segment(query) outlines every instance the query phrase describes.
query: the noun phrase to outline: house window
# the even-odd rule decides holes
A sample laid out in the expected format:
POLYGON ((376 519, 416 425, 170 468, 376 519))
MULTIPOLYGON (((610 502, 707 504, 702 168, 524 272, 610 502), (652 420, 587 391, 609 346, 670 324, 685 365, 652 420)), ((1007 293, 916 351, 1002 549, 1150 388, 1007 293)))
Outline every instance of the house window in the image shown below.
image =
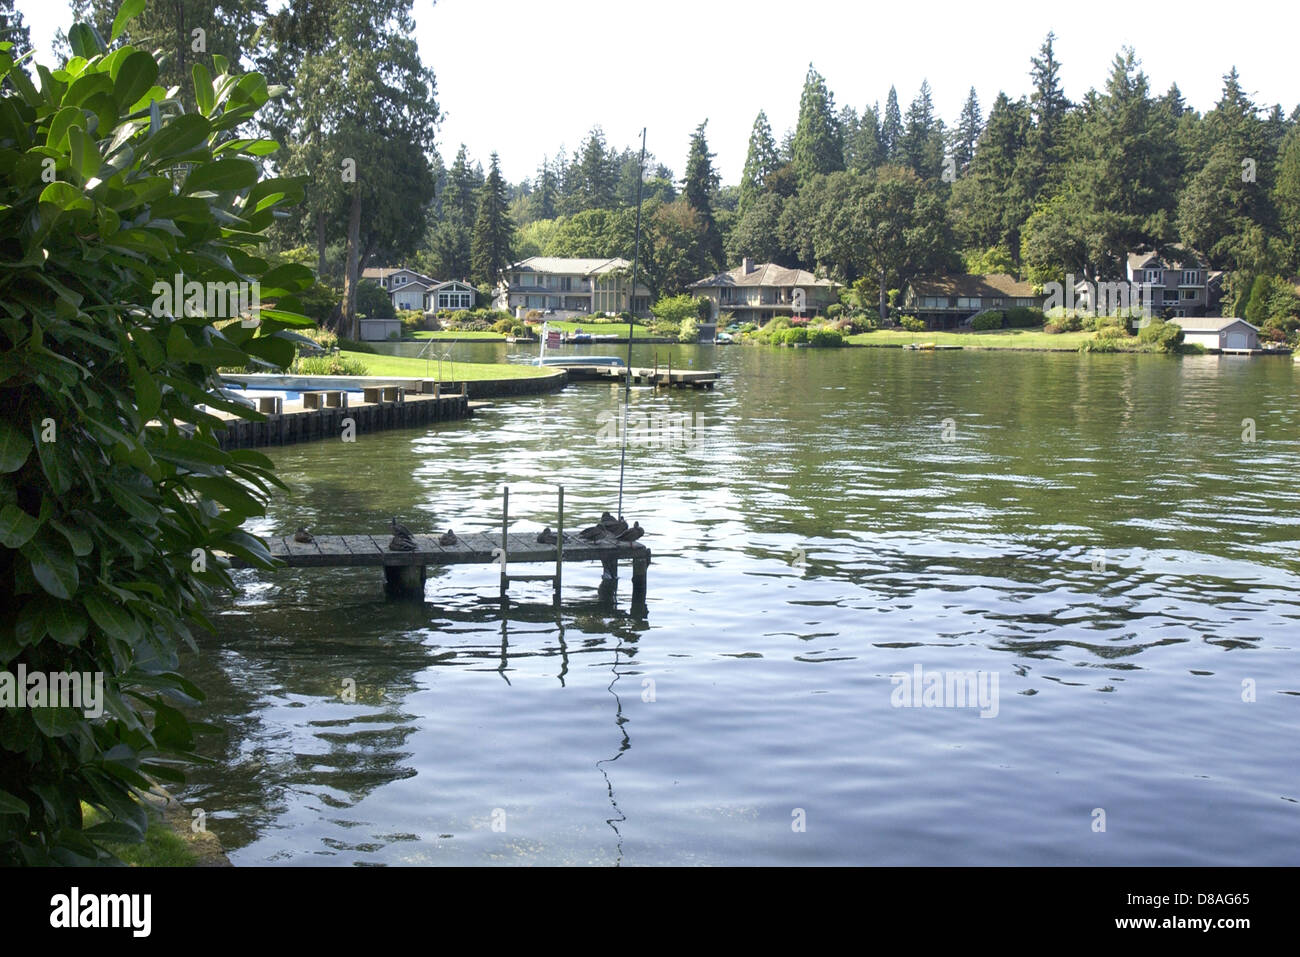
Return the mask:
POLYGON ((406 281, 406 276, 398 276, 394 281, 396 285, 403 285, 406 281))
POLYGON ((1199 270, 1183 270, 1181 280, 1182 285, 1198 285, 1200 282, 1200 275, 1199 270))
POLYGON ((1163 270, 1159 269, 1147 269, 1144 273, 1144 281, 1152 283, 1164 283, 1163 270))
POLYGON ((960 309, 978 309, 982 307, 982 299, 978 297, 959 297, 957 301, 957 307, 960 309))
POLYGON ((572 278, 567 276, 560 279, 560 290, 567 292, 572 290, 572 278))

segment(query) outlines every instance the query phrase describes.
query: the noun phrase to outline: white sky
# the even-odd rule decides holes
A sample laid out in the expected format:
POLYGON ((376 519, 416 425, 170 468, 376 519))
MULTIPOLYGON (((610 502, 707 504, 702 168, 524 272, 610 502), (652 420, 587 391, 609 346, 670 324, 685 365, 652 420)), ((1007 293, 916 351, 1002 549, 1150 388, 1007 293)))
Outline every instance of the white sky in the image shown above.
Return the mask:
MULTIPOLYGON (((594 124, 601 124, 611 147, 633 146, 647 126, 649 151, 681 176, 691 131, 703 119, 724 183, 738 183, 754 116, 765 108, 777 139, 795 123, 804 75, 810 60, 825 77, 838 105, 881 103, 894 83, 903 111, 927 78, 940 116, 951 126, 972 84, 986 113, 1000 89, 1014 97, 1029 93, 1028 64, 1049 30, 1055 30, 1065 92, 1073 101, 1104 82, 1112 59, 1122 45, 1133 45, 1156 93, 1176 81, 1190 105, 1203 111, 1214 105, 1227 70, 1235 64, 1258 104, 1280 103, 1288 114, 1300 100, 1295 48, 1300 6, 1271 0, 1234 6, 1193 0, 1142 7, 1118 0, 1093 0, 1072 9, 1043 0, 988 3, 923 0, 879 5, 827 0, 724 0, 663 0, 637 4, 602 0, 415 0, 414 11, 421 54, 437 75, 441 151, 449 163, 461 141, 482 162, 496 149, 508 180, 532 176, 542 157, 564 144, 571 154, 594 124)), ((40 48, 69 17, 63 0, 16 0, 40 48)))

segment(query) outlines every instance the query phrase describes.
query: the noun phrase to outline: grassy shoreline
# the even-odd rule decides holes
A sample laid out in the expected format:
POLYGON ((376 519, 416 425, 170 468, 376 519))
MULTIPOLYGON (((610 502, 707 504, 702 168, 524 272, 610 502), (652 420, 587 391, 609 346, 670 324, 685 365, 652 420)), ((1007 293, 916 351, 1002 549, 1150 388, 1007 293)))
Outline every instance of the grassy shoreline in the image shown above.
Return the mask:
POLYGON ((1031 351, 1058 351, 1077 352, 1083 343, 1093 338, 1093 332, 1069 332, 1050 334, 1038 329, 1005 329, 980 332, 955 332, 939 331, 913 332, 902 330, 880 330, 848 336, 846 340, 850 345, 892 347, 913 344, 957 345, 969 349, 1007 349, 1031 351))
MULTIPOLYGON (((528 365, 501 363, 482 363, 442 360, 442 379, 449 381, 474 381, 539 377, 552 374, 555 370, 528 365)), ((367 376, 390 376, 408 378, 425 378, 427 373, 436 376, 439 366, 437 359, 413 358, 381 355, 374 353, 343 350, 339 354, 343 357, 359 361, 365 365, 367 376)))

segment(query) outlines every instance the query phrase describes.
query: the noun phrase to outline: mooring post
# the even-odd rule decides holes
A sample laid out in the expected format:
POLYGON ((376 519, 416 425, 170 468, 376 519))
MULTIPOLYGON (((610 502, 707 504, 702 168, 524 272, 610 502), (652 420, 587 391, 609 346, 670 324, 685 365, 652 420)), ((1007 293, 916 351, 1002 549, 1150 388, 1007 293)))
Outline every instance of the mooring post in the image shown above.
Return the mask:
POLYGON ((564 488, 561 484, 558 488, 558 508, 556 542, 556 563, 554 585, 554 603, 558 606, 561 602, 561 590, 564 530, 564 488))
POLYGON ((646 595, 647 573, 649 562, 649 558, 634 558, 632 562, 632 604, 634 608, 645 605, 646 595))
POLYGON ((423 597, 427 573, 427 568, 423 564, 419 565, 384 566, 386 590, 392 595, 407 597, 423 597))
POLYGON ((618 580, 618 557, 601 558, 603 568, 601 581, 598 590, 598 601, 604 605, 611 605, 616 600, 618 580))
POLYGON ((500 565, 500 599, 503 604, 507 602, 508 578, 507 566, 508 546, 508 501, 509 491, 507 485, 503 489, 503 503, 501 543, 499 559, 500 565))

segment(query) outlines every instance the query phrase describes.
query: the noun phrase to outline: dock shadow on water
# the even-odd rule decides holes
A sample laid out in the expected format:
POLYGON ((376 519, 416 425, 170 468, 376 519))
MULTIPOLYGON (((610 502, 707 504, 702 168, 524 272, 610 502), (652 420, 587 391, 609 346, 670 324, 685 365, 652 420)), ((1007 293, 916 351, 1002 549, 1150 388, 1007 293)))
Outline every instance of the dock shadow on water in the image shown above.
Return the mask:
MULTIPOLYGON (((681 349, 673 364, 715 363, 724 373, 715 392, 632 390, 639 412, 690 415, 694 441, 681 446, 630 448, 625 514, 648 529, 648 617, 629 616, 626 571, 614 606, 602 599, 600 562, 566 567, 558 614, 546 584, 520 584, 503 612, 493 565, 431 568, 422 601, 387 601, 376 568, 237 572, 238 593, 214 611, 215 631, 188 665, 209 698, 202 715, 228 732, 205 744, 215 765, 195 771, 181 799, 204 812, 236 864, 1065 864, 1293 864, 1300 816, 1300 772, 1291 753, 1299 718, 1300 387, 1291 364, 1145 357, 955 353, 924 358, 898 350, 681 349)), ((350 448, 326 442, 270 450, 292 493, 276 502, 257 533, 380 534, 393 513, 420 535, 499 530, 501 485, 511 486, 512 531, 535 533, 553 521, 554 485, 562 482, 575 529, 614 505, 618 454, 595 438, 619 390, 594 382, 498 406, 465 423, 377 435, 350 448)))

